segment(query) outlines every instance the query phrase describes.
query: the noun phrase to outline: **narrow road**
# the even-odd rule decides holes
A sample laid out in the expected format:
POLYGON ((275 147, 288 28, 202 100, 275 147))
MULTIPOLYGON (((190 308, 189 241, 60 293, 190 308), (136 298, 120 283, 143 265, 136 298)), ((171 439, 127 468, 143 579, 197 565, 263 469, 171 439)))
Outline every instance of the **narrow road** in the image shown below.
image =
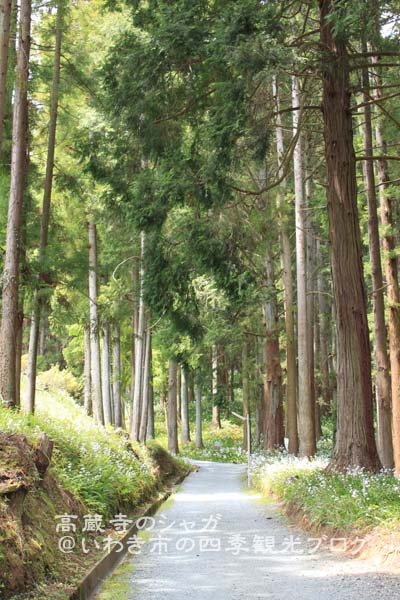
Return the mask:
MULTIPOLYGON (((138 555, 128 559, 128 586, 114 599, 153 600, 160 598, 171 600, 239 600, 258 599, 281 600, 288 598, 299 600, 379 600, 400 598, 400 577, 373 571, 365 561, 350 559, 319 546, 317 541, 287 525, 273 506, 263 503, 254 495, 247 492, 244 478, 245 468, 239 465, 199 462, 200 471, 190 475, 170 502, 155 517, 155 522, 142 523, 151 529, 138 555)), ((106 597, 107 581, 96 597, 100 600, 106 597)), ((127 562, 123 570, 126 578, 127 562)), ((112 578, 119 577, 118 570, 112 578)))

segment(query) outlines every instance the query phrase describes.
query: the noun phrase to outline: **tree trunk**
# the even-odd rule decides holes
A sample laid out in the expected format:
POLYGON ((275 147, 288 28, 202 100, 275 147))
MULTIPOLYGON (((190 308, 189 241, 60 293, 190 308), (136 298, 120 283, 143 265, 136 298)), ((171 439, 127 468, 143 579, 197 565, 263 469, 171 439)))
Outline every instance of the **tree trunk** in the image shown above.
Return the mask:
POLYGON ((89 303, 90 325, 90 339, 91 379, 92 406, 95 423, 99 425, 104 424, 102 397, 100 358, 100 348, 99 325, 97 301, 97 237, 96 226, 92 218, 88 223, 89 241, 89 303))
POLYGON ((3 143, 3 134, 5 111, 7 100, 7 83, 8 63, 9 53, 10 31, 12 7, 12 0, 1 0, 0 7, 0 159, 1 159, 3 143))
POLYGON ((92 415, 92 408, 91 385, 91 374, 90 369, 91 361, 90 354, 91 356, 90 345, 90 330, 86 325, 84 328, 84 405, 85 411, 87 415, 92 415))
POLYGON ((331 0, 320 0, 320 19, 321 41, 324 51, 323 74, 323 101, 325 152, 327 168, 327 187, 333 283, 336 312, 337 336, 337 431, 335 448, 331 468, 340 470, 355 465, 375 471, 380 465, 374 437, 372 384, 371 377, 371 361, 359 223, 358 219, 355 156, 353 144, 353 127, 350 106, 349 75, 349 61, 343 36, 335 36, 332 22, 336 8, 331 0))
POLYGON ((141 443, 145 445, 147 436, 149 412, 150 390, 150 379, 151 357, 151 350, 152 338, 149 317, 146 320, 147 325, 145 339, 144 363, 142 388, 142 404, 141 419, 139 437, 141 443))
POLYGON ((188 385, 189 372, 187 367, 183 364, 181 371, 181 441, 182 445, 188 444, 191 440, 190 436, 189 415, 188 385))
POLYGON ((168 451, 174 454, 179 454, 177 423, 177 364, 172 358, 169 362, 168 396, 167 418, 168 440, 168 451))
MULTIPOLYGON (((388 163, 385 159, 379 159, 377 163, 378 169, 381 220, 384 234, 382 240, 385 276, 387 287, 388 313, 389 345, 389 355, 391 375, 392 421, 393 443, 394 463, 397 475, 400 476, 400 297, 398 279, 398 268, 395 250, 396 245, 392 202, 393 202, 388 163)), ((381 119, 377 118, 375 132, 376 138, 377 154, 383 156, 387 154, 383 136, 381 119)), ((379 101, 383 94, 380 86, 382 81, 377 71, 375 82, 375 99, 379 101)))
POLYGON ((152 351, 152 344, 150 347, 150 370, 149 393, 149 398, 148 415, 147 436, 150 440, 155 438, 155 428, 154 405, 154 399, 153 376, 153 369, 152 364, 153 366, 152 351))
POLYGON ((39 259, 40 271, 39 280, 34 290, 33 299, 33 307, 29 342, 27 388, 24 406, 26 413, 33 413, 35 408, 37 358, 40 322, 43 300, 41 296, 41 288, 46 280, 44 269, 45 265, 48 236, 52 192, 56 135, 59 92, 61 49, 63 26, 63 10, 59 5, 57 13, 53 77, 50 105, 50 116, 46 168, 43 198, 39 250, 39 259))
POLYGON ((279 335, 275 281, 273 258, 270 252, 267 252, 265 263, 264 279, 265 283, 265 289, 268 300, 263 304, 265 332, 266 336, 265 347, 265 357, 266 361, 265 366, 264 389, 265 416, 264 435, 264 449, 269 450, 284 446, 283 410, 282 387, 282 374, 280 362, 279 335))
MULTIPOLYGON (((250 392, 249 369, 248 341, 244 340, 242 348, 242 387, 243 409, 243 416, 245 419, 243 423, 243 450, 248 452, 248 438, 249 440, 248 431, 248 418, 250 414, 250 392)), ((250 447, 251 445, 251 438, 250 440, 250 447)))
POLYGON ((212 347, 212 395, 213 399, 212 418, 212 425, 217 429, 221 429, 221 415, 219 393, 218 385, 219 381, 218 372, 219 367, 218 360, 218 347, 214 344, 212 347))
POLYGON ((145 272, 144 263, 145 241, 145 233, 141 231, 141 249, 139 286, 140 284, 139 297, 139 302, 138 323, 135 342, 135 368, 134 391, 131 414, 130 437, 139 442, 139 434, 141 415, 142 393, 142 388, 144 348, 145 308, 144 299, 144 278, 145 272))
POLYGON ((322 259, 319 239, 316 243, 316 251, 318 267, 317 272, 318 303, 319 323, 319 362, 321 389, 322 407, 322 413, 326 415, 329 413, 331 405, 329 366, 329 344, 330 332, 331 310, 328 300, 328 293, 324 275, 322 271, 322 259))
MULTIPOLYGON (((291 247, 289 233, 288 221, 285 211, 285 200, 287 184, 286 178, 281 184, 278 194, 278 205, 280 224, 280 236, 282 271, 282 279, 284 294, 285 320, 286 346, 286 432, 288 439, 288 450, 290 454, 297 455, 298 451, 297 406, 297 373, 295 339, 293 289, 291 247)), ((275 99, 277 112, 276 123, 276 137, 278 162, 280 166, 284 156, 284 150, 283 131, 280 110, 280 103, 279 90, 276 77, 273 77, 273 92, 275 99)))
POLYGON ((138 329, 138 280, 137 266, 135 262, 131 272, 132 294, 132 302, 131 325, 131 338, 130 361, 130 373, 131 377, 130 386, 131 412, 132 411, 134 394, 135 380, 135 373, 136 369, 135 360, 136 345, 135 341, 138 329))
MULTIPOLYGON (((307 321, 308 312, 307 301, 306 230, 305 206, 303 184, 302 143, 301 135, 299 137, 294 152, 295 207, 296 227, 296 257, 297 279, 297 300, 298 352, 298 418, 299 452, 300 456, 314 456, 316 449, 315 440, 314 409, 311 386, 311 363, 309 338, 310 334, 307 321)), ((297 77, 293 77, 292 86, 293 105, 300 108, 300 91, 297 77)), ((299 120, 299 110, 294 110, 293 119, 294 134, 298 133, 300 125, 299 120)))
POLYGON ((118 325, 113 326, 113 404, 114 424, 116 428, 122 428, 122 406, 121 383, 121 367, 120 344, 120 330, 118 325))
POLYGON ((201 385, 200 370, 197 368, 195 378, 195 391, 196 413, 196 435, 195 433, 196 440, 195 444, 197 449, 201 449, 205 446, 203 445, 202 430, 202 400, 201 385))
POLYGON ((2 280, 2 315, 0 333, 0 398, 5 406, 15 406, 17 402, 16 393, 16 341, 18 326, 18 305, 21 229, 24 191, 26 175, 27 132, 28 128, 27 93, 29 69, 31 11, 31 0, 21 0, 20 11, 20 21, 17 66, 17 71, 15 80, 11 168, 10 187, 6 241, 6 247, 2 280))
MULTIPOLYGON (((373 294, 374 320, 374 344, 376 372, 377 433, 378 450, 381 462, 384 467, 389 469, 393 468, 392 420, 391 409, 391 384, 389 359, 387 347, 387 335, 386 331, 383 280, 380 245, 377 205, 377 197, 375 183, 374 165, 372 160, 363 161, 363 169, 368 208, 368 232, 373 294)), ((369 93, 370 85, 368 69, 363 68, 362 81, 364 90, 363 99, 365 105, 363 109, 364 151, 365 156, 373 157, 373 137, 371 113, 371 107, 369 103, 369 93)), ((367 51, 366 43, 362 50, 367 51)))
POLYGON ((111 387, 110 366, 111 366, 110 359, 110 334, 108 322, 104 321, 102 324, 102 334, 103 332, 102 341, 103 339, 102 348, 102 366, 101 370, 102 380, 102 399, 103 403, 104 425, 111 425, 113 421, 112 416, 111 387))

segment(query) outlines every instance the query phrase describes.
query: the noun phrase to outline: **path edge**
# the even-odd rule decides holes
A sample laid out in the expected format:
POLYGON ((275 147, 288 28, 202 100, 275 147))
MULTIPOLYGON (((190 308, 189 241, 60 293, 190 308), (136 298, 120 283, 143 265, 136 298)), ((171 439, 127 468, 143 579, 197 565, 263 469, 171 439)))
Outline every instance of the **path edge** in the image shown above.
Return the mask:
MULTIPOLYGON (((90 600, 94 592, 105 579, 118 565, 126 555, 128 551, 128 540, 138 531, 135 523, 125 533, 119 540, 123 546, 122 550, 115 546, 94 565, 87 573, 69 596, 69 600, 90 600)), ((194 467, 178 477, 167 489, 162 492, 160 496, 149 505, 141 512, 139 512, 138 517, 144 517, 154 515, 164 503, 174 492, 177 486, 181 483, 192 473, 197 471, 199 467, 194 467)))

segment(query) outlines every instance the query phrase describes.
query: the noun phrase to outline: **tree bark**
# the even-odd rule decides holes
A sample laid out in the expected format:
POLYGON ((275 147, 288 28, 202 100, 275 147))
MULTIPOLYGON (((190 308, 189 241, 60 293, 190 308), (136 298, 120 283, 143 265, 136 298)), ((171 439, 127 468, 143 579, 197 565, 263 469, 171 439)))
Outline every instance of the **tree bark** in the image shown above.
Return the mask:
POLYGON ((27 413, 33 413, 35 408, 35 401, 38 345, 43 298, 41 296, 41 289, 46 279, 44 274, 47 247, 53 179, 57 120, 59 93, 61 49, 63 26, 63 9, 58 5, 56 21, 56 32, 52 89, 50 103, 50 116, 46 168, 43 198, 39 248, 39 258, 40 272, 39 279, 33 293, 33 307, 29 343, 27 378, 27 387, 24 408, 27 413))
POLYGON ((114 424, 116 428, 122 428, 122 407, 121 384, 121 368, 120 335, 120 330, 118 325, 114 325, 113 330, 113 385, 112 383, 113 391, 113 406, 114 424))
POLYGON ((212 347, 212 395, 213 399, 212 418, 212 425, 217 429, 221 429, 221 414, 219 394, 219 375, 218 368, 219 370, 218 357, 218 348, 215 343, 212 347))
POLYGON ((327 288, 322 268, 322 259, 319 239, 317 241, 317 247, 316 251, 318 266, 317 284, 318 290, 319 335, 319 364, 321 385, 322 413, 326 415, 330 412, 331 403, 329 365, 329 342, 330 332, 331 310, 329 305, 327 288))
POLYGON ((174 454, 179 454, 177 423, 177 364, 172 358, 169 362, 168 394, 167 418, 168 440, 168 451, 174 454))
POLYGON ((273 258, 270 251, 266 254, 264 276, 266 294, 268 299, 263 306, 265 333, 266 337, 265 346, 265 359, 264 394, 265 414, 264 437, 264 449, 269 450, 284 446, 283 408, 282 387, 282 374, 280 362, 279 335, 279 331, 277 311, 277 304, 273 258))
MULTIPOLYGON (((288 450, 290 454, 297 455, 298 451, 297 401, 297 376, 294 319, 294 302, 291 249, 288 221, 285 211, 285 199, 288 182, 284 179, 278 191, 278 207, 280 223, 280 236, 283 290, 284 290, 285 324, 286 342, 286 432, 288 439, 288 450)), ((281 165, 285 153, 282 123, 280 111, 280 99, 277 78, 273 77, 273 93, 277 110, 276 125, 276 140, 278 160, 278 165, 281 165)))
POLYGON ((152 364, 153 366, 152 350, 152 346, 150 346, 150 370, 149 393, 149 400, 148 415, 147 436, 150 440, 155 438, 155 426, 154 405, 154 399, 153 376, 153 371, 152 364))
MULTIPOLYGON (((248 418, 250 414, 250 392, 249 369, 249 361, 248 342, 246 339, 243 341, 242 352, 242 390, 243 412, 243 416, 245 419, 243 422, 243 450, 248 452, 248 418)), ((250 447, 251 445, 251 438, 250 440, 250 447)))
POLYGON ((92 408, 91 385, 91 373, 90 369, 91 361, 90 354, 91 356, 90 345, 90 331, 89 327, 85 326, 84 329, 84 405, 85 411, 87 415, 92 415, 92 408))
POLYGON ((336 312, 337 336, 337 366, 338 372, 337 395, 337 430, 335 447, 331 468, 340 470, 355 465, 375 471, 380 465, 374 437, 370 348, 359 223, 358 219, 355 156, 353 144, 353 127, 350 106, 349 75, 349 61, 344 38, 335 36, 332 21, 336 8, 332 0, 319 0, 321 45, 324 49, 323 72, 323 101, 325 152, 327 168, 327 189, 333 283, 336 312))
POLYGON ((145 270, 144 263, 145 241, 145 233, 141 231, 141 247, 139 283, 140 287, 139 292, 139 302, 138 323, 135 342, 135 368, 134 391, 131 414, 130 437, 139 442, 139 433, 141 416, 142 390, 144 347, 145 312, 144 295, 144 282, 145 270))
MULTIPOLYGON (((310 336, 307 320, 308 313, 307 304, 307 281, 306 258, 306 227, 303 179, 302 140, 300 135, 293 154, 294 165, 295 199, 296 237, 297 303, 298 351, 298 420, 299 452, 300 456, 313 456, 316 452, 314 418, 314 409, 311 386, 311 364, 309 334, 310 336)), ((292 98, 294 107, 300 107, 300 91, 297 77, 292 78, 292 98)), ((299 110, 294 110, 293 119, 294 134, 298 133, 300 125, 299 120, 299 110)))
MULTIPOLYGON (((378 212, 377 207, 377 197, 375 183, 374 165, 372 160, 363 161, 363 168, 368 209, 368 232, 373 294, 374 322, 374 344, 376 371, 377 435, 379 457, 383 466, 389 469, 393 468, 392 420, 390 367, 387 346, 387 335, 386 331, 383 280, 380 245, 378 212)), ((363 109, 364 153, 366 157, 373 157, 373 138, 370 98, 369 94, 370 84, 368 69, 364 68, 362 72, 362 80, 364 91, 363 100, 366 104, 363 109)), ((362 51, 368 51, 365 42, 362 51)))
POLYGON ((205 446, 203 445, 202 430, 202 398, 201 385, 200 370, 196 368, 195 383, 195 391, 196 413, 196 428, 195 437, 196 441, 195 443, 197 449, 201 449, 205 446))
POLYGON ((29 68, 31 13, 31 0, 21 0, 20 11, 20 21, 16 79, 14 97, 13 130, 10 188, 7 225, 6 244, 2 282, 2 317, 0 331, 0 397, 4 405, 11 407, 17 405, 16 390, 16 341, 18 326, 18 305, 21 229, 24 191, 26 175, 26 163, 28 120, 27 95, 29 68))
POLYGON ((102 397, 102 387, 101 378, 100 355, 99 320, 98 316, 97 297, 97 237, 96 226, 93 219, 88 222, 89 242, 89 303, 90 325, 90 344, 91 350, 90 354, 91 362, 91 382, 92 404, 94 419, 96 424, 100 425, 104 424, 102 397))
POLYGON ((150 379, 151 357, 151 352, 152 336, 149 318, 146 318, 147 327, 146 328, 145 342, 144 363, 142 390, 142 403, 141 420, 139 436, 140 442, 145 445, 146 442, 147 433, 148 427, 149 410, 150 392, 150 379))
MULTIPOLYGON (((394 464, 397 476, 400 476, 400 297, 398 279, 398 265, 395 251, 396 245, 393 212, 393 202, 388 161, 380 158, 377 162, 378 171, 381 221, 384 233, 382 238, 384 267, 387 289, 389 342, 389 355, 391 375, 392 423, 394 464)), ((386 155, 386 146, 382 131, 382 123, 379 117, 376 122, 375 130, 377 153, 382 156, 386 155)), ((374 96, 379 101, 383 93, 380 87, 382 81, 378 71, 376 71, 374 96)), ((380 62, 376 61, 378 66, 380 62)))
POLYGON ((189 415, 189 408, 188 385, 189 374, 187 366, 183 365, 181 371, 181 441, 182 445, 188 444, 191 440, 190 436, 189 415))
POLYGON ((12 0, 1 0, 0 5, 0 160, 2 155, 4 119, 7 100, 7 77, 8 69, 9 49, 12 6, 12 0))
POLYGON ((102 382, 102 398, 103 404, 104 424, 107 426, 113 423, 112 413, 111 390, 111 384, 110 369, 111 365, 110 358, 110 335, 109 326, 107 321, 103 321, 102 326, 102 366, 101 370, 102 382))

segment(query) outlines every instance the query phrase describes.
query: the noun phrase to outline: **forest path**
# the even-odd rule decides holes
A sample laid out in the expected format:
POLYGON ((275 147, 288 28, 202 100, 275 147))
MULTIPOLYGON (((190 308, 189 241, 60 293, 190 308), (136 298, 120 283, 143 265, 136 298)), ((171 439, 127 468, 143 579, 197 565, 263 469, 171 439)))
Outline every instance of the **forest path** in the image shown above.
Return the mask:
MULTIPOLYGON (((155 527, 138 555, 124 562, 121 575, 117 570, 111 579, 125 578, 125 582, 113 596, 117 600, 153 600, 161 597, 168 600, 220 600, 259 599, 282 600, 289 597, 298 600, 350 600, 354 599, 373 600, 400 598, 400 577, 375 571, 366 562, 337 555, 326 549, 313 550, 317 543, 287 524, 273 505, 263 503, 257 496, 247 492, 244 479, 245 469, 242 465, 197 462, 200 468, 198 472, 190 475, 167 505, 157 513, 155 527), (267 551, 262 553, 263 543, 267 551)), ((107 581, 96 597, 100 600, 107 598, 107 581)))

